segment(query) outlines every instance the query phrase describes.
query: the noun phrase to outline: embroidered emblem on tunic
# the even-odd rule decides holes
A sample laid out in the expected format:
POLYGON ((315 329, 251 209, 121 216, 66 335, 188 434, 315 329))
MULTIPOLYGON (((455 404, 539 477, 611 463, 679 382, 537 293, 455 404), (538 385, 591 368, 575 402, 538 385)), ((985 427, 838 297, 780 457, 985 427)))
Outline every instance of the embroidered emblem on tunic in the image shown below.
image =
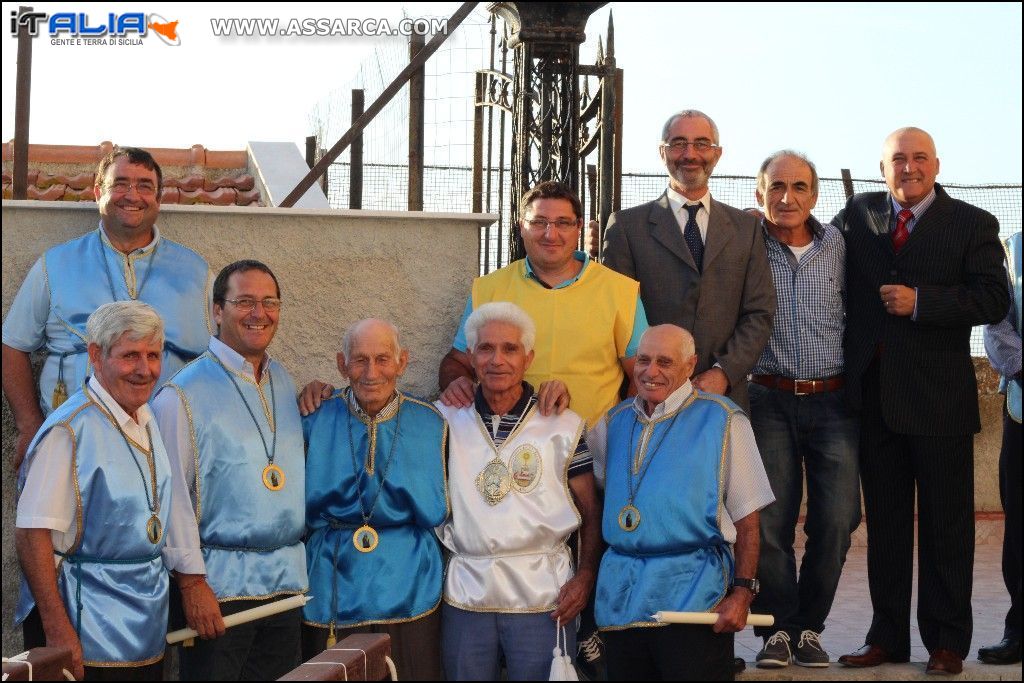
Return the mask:
POLYGON ((519 493, 525 494, 535 489, 541 478, 541 456, 537 448, 530 444, 522 444, 514 451, 509 460, 508 469, 511 474, 511 487, 519 493))

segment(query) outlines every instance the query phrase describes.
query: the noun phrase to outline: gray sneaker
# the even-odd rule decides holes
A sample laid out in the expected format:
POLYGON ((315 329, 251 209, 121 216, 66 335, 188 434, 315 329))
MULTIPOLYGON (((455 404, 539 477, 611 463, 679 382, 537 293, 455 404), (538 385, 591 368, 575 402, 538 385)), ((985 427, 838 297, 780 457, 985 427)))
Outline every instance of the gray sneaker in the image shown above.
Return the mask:
POLYGON ((756 656, 756 666, 759 668, 782 668, 789 665, 791 656, 790 645, 790 636, 784 631, 780 630, 767 639, 762 649, 756 656))
POLYGON ((798 665, 806 667, 829 667, 829 655, 823 648, 820 642, 820 635, 812 630, 805 630, 801 632, 799 640, 793 654, 793 660, 798 665))

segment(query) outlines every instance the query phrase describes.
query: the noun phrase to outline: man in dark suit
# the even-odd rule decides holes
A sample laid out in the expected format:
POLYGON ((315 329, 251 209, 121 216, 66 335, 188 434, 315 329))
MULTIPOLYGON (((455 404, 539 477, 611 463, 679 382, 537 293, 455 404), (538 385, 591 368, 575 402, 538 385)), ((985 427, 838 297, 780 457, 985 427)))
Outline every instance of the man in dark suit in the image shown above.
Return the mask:
POLYGON ((660 155, 669 173, 669 189, 657 200, 615 213, 609 218, 604 253, 604 264, 640 282, 640 292, 650 325, 673 324, 693 332, 698 357, 693 384, 700 390, 729 396, 746 411, 748 407, 746 378, 770 336, 775 306, 775 292, 758 218, 714 200, 708 189, 708 180, 722 153, 717 126, 705 113, 687 109, 671 116, 663 127, 660 155))
POLYGON ((845 347, 846 392, 853 408, 861 410, 861 472, 868 532, 868 576, 874 616, 863 648, 838 660, 847 666, 860 667, 908 661, 910 653, 909 625, 913 566, 915 487, 918 500, 919 583, 918 624, 924 644, 930 652, 927 674, 959 674, 972 636, 971 590, 974 549, 973 434, 980 430, 976 381, 968 343, 972 326, 1001 321, 1009 306, 997 220, 987 212, 950 197, 934 182, 940 167, 931 135, 917 128, 901 128, 885 139, 880 167, 890 191, 855 195, 833 222, 844 232, 847 244, 847 321, 845 347))

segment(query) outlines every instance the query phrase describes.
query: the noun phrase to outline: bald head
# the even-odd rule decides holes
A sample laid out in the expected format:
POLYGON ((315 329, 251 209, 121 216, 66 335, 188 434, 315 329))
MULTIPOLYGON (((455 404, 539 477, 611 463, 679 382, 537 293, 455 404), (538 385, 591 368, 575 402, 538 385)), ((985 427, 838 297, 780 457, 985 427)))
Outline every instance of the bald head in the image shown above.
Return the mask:
POLYGON ((923 200, 933 189, 939 170, 939 162, 934 141, 925 130, 915 127, 905 127, 892 132, 886 139, 883 146, 880 168, 893 197, 903 208, 909 208, 923 200))

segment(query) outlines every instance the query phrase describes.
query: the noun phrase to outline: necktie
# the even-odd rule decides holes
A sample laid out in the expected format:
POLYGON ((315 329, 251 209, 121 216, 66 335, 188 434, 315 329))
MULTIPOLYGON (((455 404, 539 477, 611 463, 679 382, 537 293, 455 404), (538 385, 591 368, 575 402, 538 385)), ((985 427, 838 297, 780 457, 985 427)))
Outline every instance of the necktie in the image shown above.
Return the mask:
POLYGON ((684 239, 690 251, 698 271, 702 272, 702 262, 704 250, 704 245, 700 234, 700 230, 696 220, 696 215, 702 204, 683 205, 689 215, 684 228, 684 239))
POLYGON ((907 227, 908 222, 913 218, 913 213, 908 209, 903 209, 897 215, 897 219, 895 229, 892 235, 892 241, 895 252, 899 253, 902 248, 909 237, 909 231, 907 227))

